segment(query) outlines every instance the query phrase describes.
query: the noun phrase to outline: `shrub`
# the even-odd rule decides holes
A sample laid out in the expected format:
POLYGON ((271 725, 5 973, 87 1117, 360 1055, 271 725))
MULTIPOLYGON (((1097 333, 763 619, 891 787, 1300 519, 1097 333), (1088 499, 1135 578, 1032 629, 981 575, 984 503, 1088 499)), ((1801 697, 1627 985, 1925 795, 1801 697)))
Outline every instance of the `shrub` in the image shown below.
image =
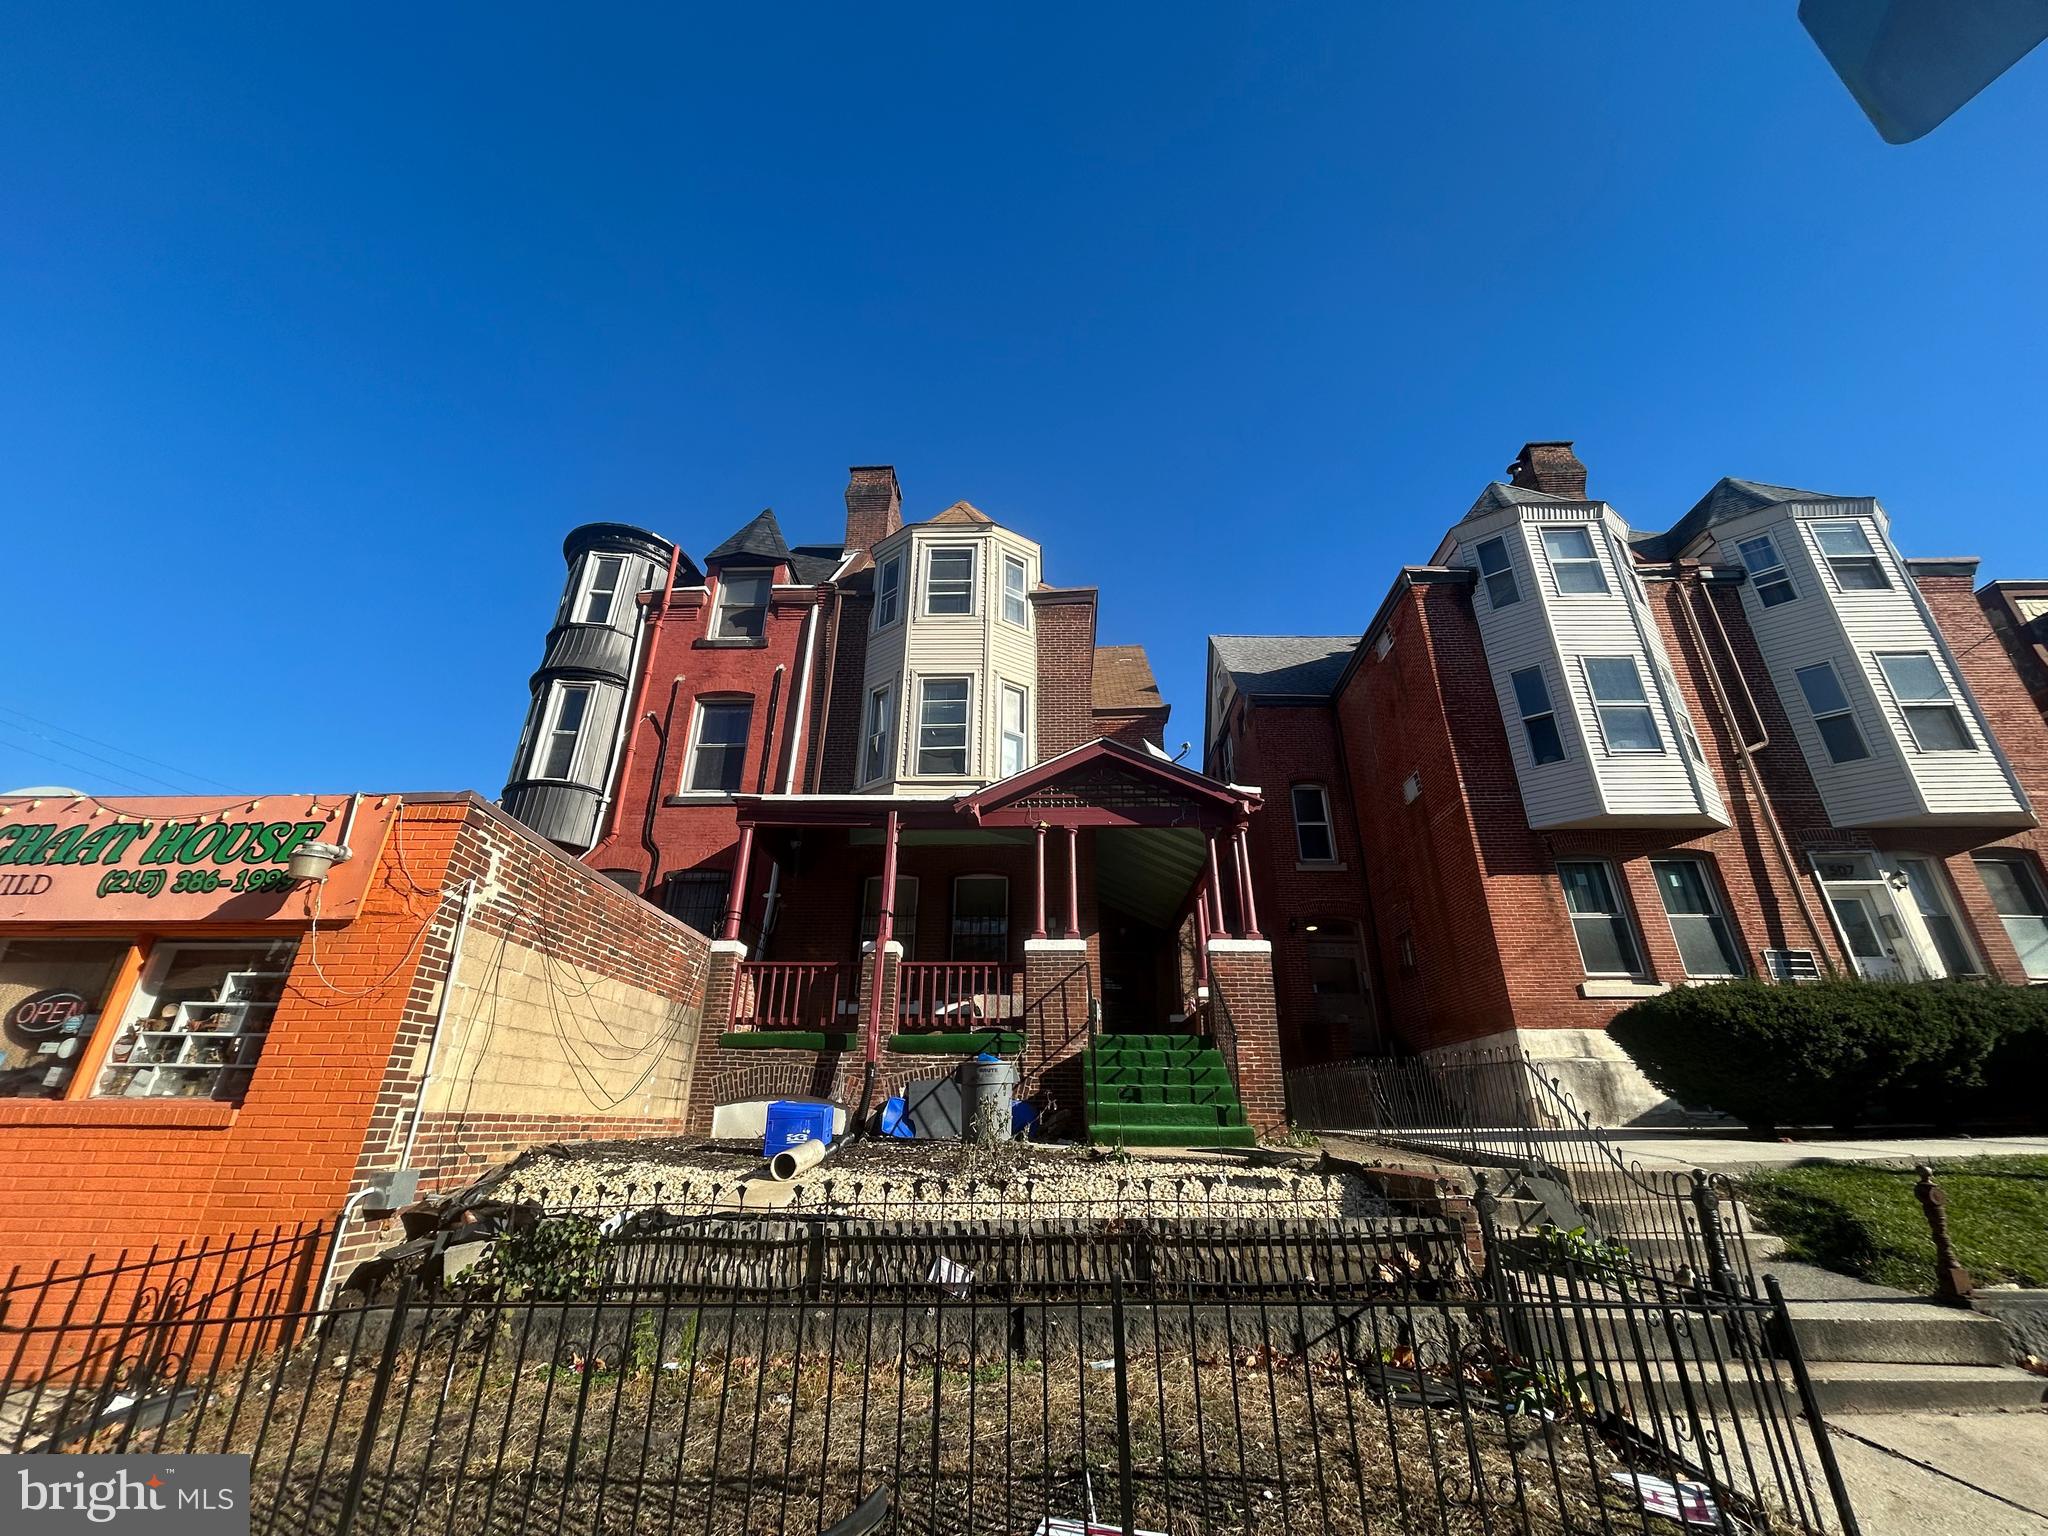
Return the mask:
POLYGON ((1836 979, 1798 987, 1751 980, 1672 990, 1634 1005, 1614 1020, 1609 1033, 1653 1083, 1685 1104, 1718 1108, 1759 1129, 1824 1122, 1845 1129, 1879 1118, 1945 1125, 1971 1119, 2039 1117, 2041 1072, 2048 1067, 2048 990, 1957 982, 1885 983, 1836 979))

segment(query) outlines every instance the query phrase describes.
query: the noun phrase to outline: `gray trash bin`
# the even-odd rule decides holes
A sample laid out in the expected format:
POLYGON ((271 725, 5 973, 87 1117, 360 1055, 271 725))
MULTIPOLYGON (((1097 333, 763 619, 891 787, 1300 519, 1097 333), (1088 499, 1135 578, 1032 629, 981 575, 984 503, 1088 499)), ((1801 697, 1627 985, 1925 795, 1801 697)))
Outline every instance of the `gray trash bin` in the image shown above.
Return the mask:
POLYGON ((964 1101, 965 1140, 981 1143, 1011 1139, 1012 1105, 1019 1078, 1018 1067, 1013 1062, 977 1059, 963 1063, 960 1073, 964 1101))

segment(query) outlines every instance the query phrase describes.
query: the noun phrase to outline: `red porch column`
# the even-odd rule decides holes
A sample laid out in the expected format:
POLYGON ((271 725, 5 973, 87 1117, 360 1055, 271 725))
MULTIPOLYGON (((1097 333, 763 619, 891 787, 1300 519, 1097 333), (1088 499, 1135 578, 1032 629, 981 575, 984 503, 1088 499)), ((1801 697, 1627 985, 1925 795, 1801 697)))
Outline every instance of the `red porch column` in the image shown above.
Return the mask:
POLYGON ((1068 860, 1068 903, 1065 936, 1069 938, 1080 938, 1078 887, 1078 827, 1070 824, 1067 828, 1068 860))
POLYGON ((1045 913, 1046 859, 1046 837, 1048 825, 1041 821, 1034 826, 1036 857, 1036 875, 1034 925, 1029 937, 1033 939, 1046 938, 1045 913))
POLYGON ((1235 862, 1240 886, 1241 909, 1245 931, 1244 938, 1257 939, 1262 937, 1258 927, 1246 825, 1241 823, 1235 830, 1233 842, 1235 862))
POLYGON ((753 825, 742 825, 726 913, 719 937, 726 940, 737 940, 744 906, 754 834, 753 825))

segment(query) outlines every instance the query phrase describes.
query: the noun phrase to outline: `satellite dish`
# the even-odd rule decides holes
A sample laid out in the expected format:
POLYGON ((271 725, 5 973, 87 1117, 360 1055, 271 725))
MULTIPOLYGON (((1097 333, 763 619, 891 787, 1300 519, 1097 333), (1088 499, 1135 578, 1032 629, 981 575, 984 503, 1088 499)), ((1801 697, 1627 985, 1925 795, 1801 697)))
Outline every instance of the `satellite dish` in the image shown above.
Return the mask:
POLYGON ((62 797, 81 798, 85 797, 85 791, 63 786, 46 785, 32 786, 0 792, 0 798, 31 797, 62 797))

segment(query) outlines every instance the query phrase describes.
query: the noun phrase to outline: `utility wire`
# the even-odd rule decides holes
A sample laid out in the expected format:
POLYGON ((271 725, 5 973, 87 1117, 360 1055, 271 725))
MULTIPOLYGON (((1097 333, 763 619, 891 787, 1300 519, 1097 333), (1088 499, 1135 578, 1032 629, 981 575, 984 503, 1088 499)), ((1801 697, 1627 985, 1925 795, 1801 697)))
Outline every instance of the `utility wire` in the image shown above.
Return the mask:
POLYGON ((72 728, 41 719, 15 707, 0 704, 0 712, 59 733, 111 750, 121 755, 152 766, 166 769, 183 779, 194 783, 208 785, 233 793, 234 786, 95 737, 72 728))
MULTIPOLYGON (((75 762, 69 761, 18 743, 0 742, 9 750, 23 753, 54 764, 70 772, 91 772, 75 762)), ((151 792, 124 780, 109 781, 119 792, 147 796, 151 792)))
MULTIPOLYGON (((9 721, 0 720, 0 730, 18 732, 35 738, 64 753, 92 760, 129 776, 124 782, 132 783, 136 779, 146 780, 174 793, 181 794, 188 792, 179 785, 123 763, 23 726, 18 726, 9 721)), ((51 761, 59 761, 45 753, 37 753, 51 761)), ((90 772, 94 771, 75 764, 82 771, 90 772)), ((19 746, 19 750, 34 750, 19 746)))

